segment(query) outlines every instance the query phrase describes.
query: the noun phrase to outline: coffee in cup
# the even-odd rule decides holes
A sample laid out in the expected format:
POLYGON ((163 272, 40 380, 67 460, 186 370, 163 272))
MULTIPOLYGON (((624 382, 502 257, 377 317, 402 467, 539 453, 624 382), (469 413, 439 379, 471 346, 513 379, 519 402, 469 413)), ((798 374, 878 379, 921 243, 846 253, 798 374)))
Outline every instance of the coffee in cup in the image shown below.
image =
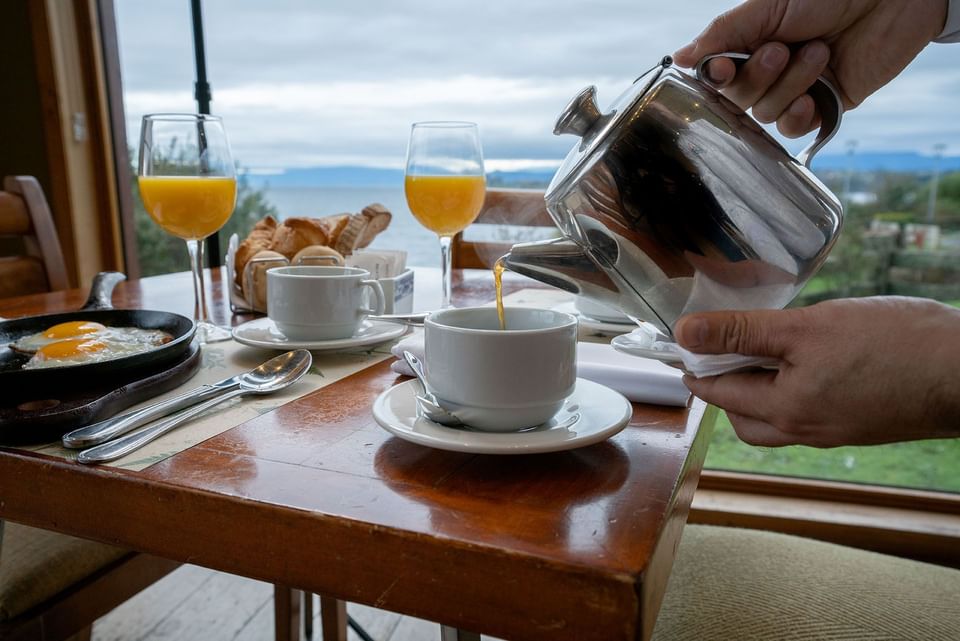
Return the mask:
POLYGON ((572 315, 545 309, 509 308, 505 310, 507 329, 501 330, 496 307, 450 308, 429 314, 425 322, 425 374, 441 405, 453 412, 470 427, 488 431, 517 431, 545 423, 560 410, 565 399, 573 392, 576 381, 576 357, 577 319, 572 315))
POLYGON ((384 309, 384 294, 378 281, 369 278, 370 272, 358 268, 338 266, 303 266, 274 267, 267 271, 267 314, 280 332, 290 340, 307 341, 319 341, 349 338, 355 334, 364 318, 370 314, 382 314, 384 309), (376 302, 373 309, 367 308, 364 293, 369 290, 376 302))

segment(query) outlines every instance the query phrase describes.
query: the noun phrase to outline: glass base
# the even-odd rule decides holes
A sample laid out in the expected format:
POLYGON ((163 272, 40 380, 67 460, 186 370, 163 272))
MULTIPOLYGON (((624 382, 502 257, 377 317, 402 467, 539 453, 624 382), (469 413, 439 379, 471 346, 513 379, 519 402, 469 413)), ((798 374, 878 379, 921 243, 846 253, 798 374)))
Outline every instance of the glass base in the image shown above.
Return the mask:
POLYGON ((196 321, 196 338, 201 344, 219 342, 230 340, 232 337, 230 329, 218 326, 206 321, 196 321))

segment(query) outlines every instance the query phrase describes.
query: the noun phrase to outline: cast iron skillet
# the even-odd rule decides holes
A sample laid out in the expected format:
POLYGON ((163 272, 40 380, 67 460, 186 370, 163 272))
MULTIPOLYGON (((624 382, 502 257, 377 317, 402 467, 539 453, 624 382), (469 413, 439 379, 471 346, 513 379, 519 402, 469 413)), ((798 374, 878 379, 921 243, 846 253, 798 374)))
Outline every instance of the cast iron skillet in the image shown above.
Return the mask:
POLYGON ((88 300, 79 311, 27 317, 0 322, 0 399, 14 400, 42 391, 50 393, 66 388, 81 389, 94 383, 100 378, 122 373, 129 368, 159 370, 172 365, 183 358, 189 350, 195 331, 194 321, 176 313, 134 309, 112 309, 111 298, 114 287, 127 277, 119 272, 102 272, 95 277, 88 300), (173 338, 170 342, 145 352, 102 362, 28 370, 21 369, 29 357, 10 349, 8 345, 23 336, 43 331, 56 324, 80 320, 98 322, 108 326, 158 329, 169 333, 173 338))

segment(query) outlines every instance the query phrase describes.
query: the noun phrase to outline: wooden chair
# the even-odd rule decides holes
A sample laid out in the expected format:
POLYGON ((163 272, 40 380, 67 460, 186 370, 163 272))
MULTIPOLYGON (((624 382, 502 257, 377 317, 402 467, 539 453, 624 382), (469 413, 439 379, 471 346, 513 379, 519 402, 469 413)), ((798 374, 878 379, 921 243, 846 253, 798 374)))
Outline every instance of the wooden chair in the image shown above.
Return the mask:
MULTIPOLYGON (((538 190, 524 189, 495 189, 487 189, 485 201, 480 213, 474 223, 482 225, 516 225, 530 227, 556 227, 548 213, 544 203, 544 193, 538 190)), ((507 253, 514 242, 487 241, 483 242, 466 240, 462 231, 454 237, 451 247, 453 269, 491 269, 497 258, 507 253)))
POLYGON ((179 566, 176 562, 17 524, 0 522, 0 640, 9 641, 84 641, 89 639, 94 621, 179 566))
MULTIPOLYGON (((0 522, 0 639, 12 641, 81 641, 89 638, 94 621, 180 565, 176 562, 18 524, 0 522)), ((0 297, 5 297, 61 290, 69 287, 62 251, 47 201, 37 180, 29 176, 9 176, 4 179, 0 199, 0 297)))
POLYGON ((6 297, 68 289, 68 279, 61 247, 47 201, 37 180, 30 176, 8 176, 4 180, 0 198, 0 273, 0 297, 6 297))

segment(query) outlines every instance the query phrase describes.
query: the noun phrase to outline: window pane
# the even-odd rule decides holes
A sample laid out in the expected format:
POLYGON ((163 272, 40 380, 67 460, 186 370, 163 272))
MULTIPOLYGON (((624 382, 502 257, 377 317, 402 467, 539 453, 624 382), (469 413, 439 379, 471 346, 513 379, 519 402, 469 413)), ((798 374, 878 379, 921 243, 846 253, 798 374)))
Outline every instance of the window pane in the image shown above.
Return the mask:
MULTIPOLYGON (((705 0, 677 3, 668 10, 634 0, 574 3, 534 0, 509 4, 479 3, 413 2, 320 3, 307 1, 207 0, 204 4, 208 72, 213 92, 213 112, 223 116, 243 176, 239 208, 223 233, 243 235, 261 217, 320 216, 356 211, 377 201, 395 213, 392 225, 373 242, 375 247, 406 249, 411 265, 439 265, 436 238, 410 215, 403 192, 403 166, 410 123, 423 120, 472 120, 480 124, 490 186, 545 188, 574 139, 551 135, 558 112, 584 85, 597 84, 602 108, 663 56, 689 41, 724 5, 705 0)), ((956 64, 957 45, 928 47, 902 75, 845 118, 839 134, 813 164, 816 172, 846 203, 847 218, 841 239, 824 270, 811 282, 795 304, 811 304, 829 297, 892 294, 927 296, 958 304, 960 293, 960 120, 953 116, 960 70, 956 64)), ((801 448, 770 450, 746 446, 725 423, 719 428, 707 462, 713 467, 957 490, 957 441, 823 451, 801 448)), ((146 3, 116 2, 129 140, 136 145, 141 115, 150 111, 195 111, 192 35, 188 3, 146 3)), ((138 231, 145 274, 187 268, 180 241, 164 237, 139 210, 138 231)), ((520 240, 533 238, 525 220, 511 220, 520 240)), ((492 238, 502 241, 514 238, 497 228, 492 238)), ((795 153, 805 141, 783 141, 795 153)))

